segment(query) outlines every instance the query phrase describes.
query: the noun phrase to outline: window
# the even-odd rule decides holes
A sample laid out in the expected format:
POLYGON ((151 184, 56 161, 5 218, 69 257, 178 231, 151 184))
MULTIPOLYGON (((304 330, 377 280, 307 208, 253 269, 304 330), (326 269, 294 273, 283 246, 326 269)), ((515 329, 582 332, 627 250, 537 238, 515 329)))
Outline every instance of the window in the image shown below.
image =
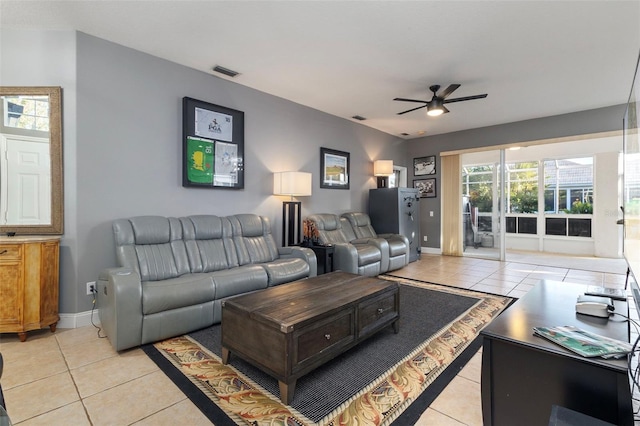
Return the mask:
POLYGON ((507 191, 509 195, 509 208, 508 213, 537 213, 538 209, 538 162, 522 162, 520 163, 510 163, 506 165, 507 175, 507 191))
POLYGON ((593 210, 593 157, 588 157, 559 160, 548 160, 544 162, 544 184, 545 212, 552 213, 592 214, 593 210))
POLYGON ((48 96, 16 96, 14 97, 5 97, 3 105, 4 115, 4 126, 11 127, 30 130, 49 131, 49 105, 48 96))
POLYGON ((480 213, 491 213, 493 206, 493 182, 494 166, 490 164, 488 165, 465 166, 463 169, 462 181, 463 185, 462 193, 468 195, 471 206, 476 207, 480 213))

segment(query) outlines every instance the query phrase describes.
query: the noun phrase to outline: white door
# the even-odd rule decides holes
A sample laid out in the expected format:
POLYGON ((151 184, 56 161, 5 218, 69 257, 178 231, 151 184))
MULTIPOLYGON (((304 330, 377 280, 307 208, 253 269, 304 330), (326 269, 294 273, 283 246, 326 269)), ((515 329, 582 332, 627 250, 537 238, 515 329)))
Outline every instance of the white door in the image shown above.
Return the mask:
POLYGON ((0 223, 10 225, 38 225, 51 223, 51 200, 49 140, 45 139, 3 134, 0 138, 0 148, 2 152, 0 163, 0 223))

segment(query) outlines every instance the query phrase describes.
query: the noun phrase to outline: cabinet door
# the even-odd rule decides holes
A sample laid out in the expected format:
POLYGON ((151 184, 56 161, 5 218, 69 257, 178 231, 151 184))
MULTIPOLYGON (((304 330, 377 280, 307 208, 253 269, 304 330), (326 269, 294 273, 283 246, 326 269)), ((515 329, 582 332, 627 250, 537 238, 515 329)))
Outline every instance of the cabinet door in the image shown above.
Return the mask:
POLYGON ((42 243, 41 248, 40 281, 40 321, 47 325, 58 321, 59 278, 59 265, 58 242, 52 242, 48 243, 42 243))
POLYGON ((2 300, 0 304, 0 332, 7 331, 14 331, 15 327, 22 325, 24 292, 22 270, 22 263, 18 261, 1 260, 0 263, 0 296, 2 300))

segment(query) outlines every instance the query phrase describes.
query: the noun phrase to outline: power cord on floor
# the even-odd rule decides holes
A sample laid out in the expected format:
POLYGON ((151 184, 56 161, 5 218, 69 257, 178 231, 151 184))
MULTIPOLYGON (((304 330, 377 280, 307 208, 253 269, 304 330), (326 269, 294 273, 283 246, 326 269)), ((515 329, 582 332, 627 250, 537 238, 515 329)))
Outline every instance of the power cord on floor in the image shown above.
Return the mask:
POLYGON ((97 334, 98 338, 105 338, 108 336, 101 336, 100 334, 102 330, 99 326, 94 323, 93 316, 95 310, 96 302, 97 289, 95 285, 94 285, 91 292, 93 297, 92 304, 91 315, 90 320, 91 318, 91 323, 97 330, 97 334))

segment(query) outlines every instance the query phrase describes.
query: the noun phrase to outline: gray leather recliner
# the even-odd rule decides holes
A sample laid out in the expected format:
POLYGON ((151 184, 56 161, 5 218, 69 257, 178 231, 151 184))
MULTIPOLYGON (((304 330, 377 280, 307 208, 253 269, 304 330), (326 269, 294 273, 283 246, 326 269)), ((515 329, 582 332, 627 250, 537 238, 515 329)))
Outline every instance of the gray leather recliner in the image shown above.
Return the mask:
POLYGON ((408 265, 410 256, 410 243, 406 236, 398 234, 377 234, 371 224, 370 218, 367 214, 359 212, 347 212, 340 216, 348 221, 357 239, 374 238, 382 238, 387 241, 389 249, 389 264, 386 271, 396 270, 408 265))
POLYGON ((389 263, 388 256, 389 251, 387 242, 379 238, 367 238, 361 239, 351 238, 351 229, 343 229, 343 223, 338 215, 324 213, 311 215, 306 218, 315 224, 318 234, 320 244, 330 244, 334 246, 333 262, 334 270, 340 270, 360 275, 373 276, 386 272, 389 263))

